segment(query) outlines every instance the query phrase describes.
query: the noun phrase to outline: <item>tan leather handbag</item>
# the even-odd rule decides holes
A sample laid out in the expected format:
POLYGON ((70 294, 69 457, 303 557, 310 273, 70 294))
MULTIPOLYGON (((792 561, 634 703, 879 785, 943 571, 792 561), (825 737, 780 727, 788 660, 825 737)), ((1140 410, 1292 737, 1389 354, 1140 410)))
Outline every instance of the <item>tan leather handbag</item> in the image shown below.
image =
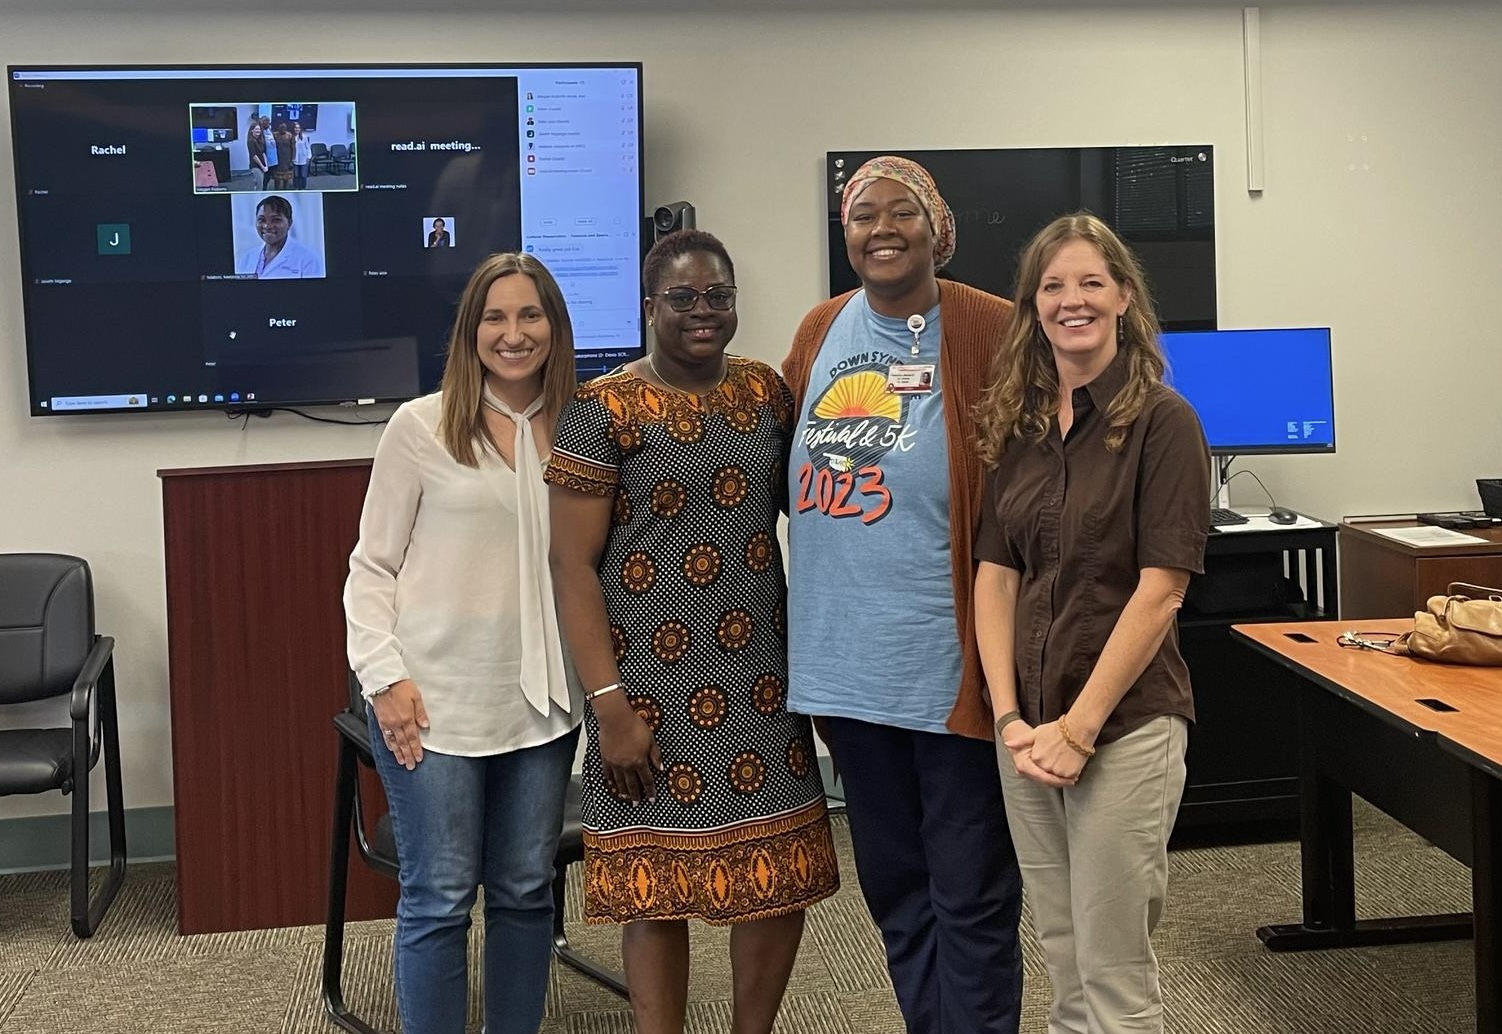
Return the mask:
POLYGON ((1415 613, 1415 630, 1403 634, 1391 645, 1392 652, 1437 662, 1463 665, 1502 666, 1502 590, 1459 583, 1450 583, 1445 596, 1436 595, 1429 598, 1426 610, 1415 613))

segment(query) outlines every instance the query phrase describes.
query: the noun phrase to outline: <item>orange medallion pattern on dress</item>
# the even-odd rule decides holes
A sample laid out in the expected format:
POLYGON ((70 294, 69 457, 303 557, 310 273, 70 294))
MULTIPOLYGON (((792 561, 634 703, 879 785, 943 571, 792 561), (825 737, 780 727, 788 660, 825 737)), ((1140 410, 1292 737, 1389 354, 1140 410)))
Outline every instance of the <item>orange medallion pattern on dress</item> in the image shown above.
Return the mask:
POLYGON ((701 587, 709 585, 719 577, 722 567, 722 562, 719 550, 711 544, 701 543, 693 546, 686 552, 683 563, 683 573, 686 581, 693 585, 701 587))
POLYGON ((690 643, 690 631, 682 622, 671 621, 661 624, 653 636, 652 648, 655 655, 665 663, 676 663, 687 653, 690 643))
POLYGON ((745 611, 736 609, 725 613, 720 620, 717 631, 717 639, 721 647, 728 651, 743 650, 751 641, 753 624, 752 616, 745 611))
POLYGON ((764 573, 771 567, 774 556, 772 537, 765 533, 757 533, 748 541, 745 553, 746 566, 755 573, 764 573))
POLYGON ((656 564, 648 554, 641 552, 634 552, 627 557, 621 572, 621 583, 628 592, 639 594, 649 591, 657 581, 656 564))
POLYGON ((671 479, 666 479, 654 486, 651 498, 650 509, 654 516, 669 520, 678 516, 686 503, 687 495, 685 487, 678 481, 671 479))
POLYGON ((706 686, 696 691, 690 699, 689 710, 690 719, 698 728, 711 729, 719 726, 725 717, 728 702, 726 695, 722 689, 716 686, 706 686))
POLYGON ((717 472, 714 483, 713 498, 717 505, 727 509, 740 505, 746 497, 749 487, 745 472, 738 467, 724 467, 717 472))
POLYGON ((783 708, 785 699, 785 684, 780 676, 773 674, 759 676, 753 688, 753 704, 758 712, 768 715, 775 714, 783 708))

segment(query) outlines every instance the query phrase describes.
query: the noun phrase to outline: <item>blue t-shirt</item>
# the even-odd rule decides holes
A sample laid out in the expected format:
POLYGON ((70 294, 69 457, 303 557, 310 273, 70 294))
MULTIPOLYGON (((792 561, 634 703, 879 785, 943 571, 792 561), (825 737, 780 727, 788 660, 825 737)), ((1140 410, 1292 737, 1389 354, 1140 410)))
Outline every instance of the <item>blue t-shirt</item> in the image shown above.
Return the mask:
POLYGON ((918 731, 943 733, 959 686, 962 657, 955 620, 950 554, 948 454, 938 362, 940 341, 939 308, 927 312, 916 357, 906 319, 877 315, 861 291, 837 315, 812 366, 789 461, 789 709, 812 715, 846 717, 918 731), (926 383, 920 370, 911 373, 931 390, 898 394, 887 391, 892 366, 933 367, 926 383))

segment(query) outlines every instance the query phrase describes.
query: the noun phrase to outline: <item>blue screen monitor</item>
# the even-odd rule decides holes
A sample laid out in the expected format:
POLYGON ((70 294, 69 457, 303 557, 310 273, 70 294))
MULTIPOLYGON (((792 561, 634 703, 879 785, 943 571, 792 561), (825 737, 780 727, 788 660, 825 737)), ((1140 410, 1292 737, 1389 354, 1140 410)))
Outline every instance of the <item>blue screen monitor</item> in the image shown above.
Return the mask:
POLYGON ((1328 328, 1237 330, 1164 332, 1162 342, 1169 367, 1168 382, 1191 403, 1200 418, 1212 452, 1217 455, 1323 453, 1335 452, 1333 385, 1330 333, 1328 328))

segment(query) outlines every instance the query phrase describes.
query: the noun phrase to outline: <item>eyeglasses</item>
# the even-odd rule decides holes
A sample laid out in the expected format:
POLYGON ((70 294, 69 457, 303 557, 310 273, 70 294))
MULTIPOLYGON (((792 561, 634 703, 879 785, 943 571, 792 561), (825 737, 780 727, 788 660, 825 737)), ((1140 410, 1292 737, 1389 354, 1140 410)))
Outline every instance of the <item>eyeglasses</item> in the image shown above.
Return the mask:
POLYGON ((687 287, 676 287, 663 292, 656 292, 651 296, 664 298, 673 311, 683 313, 691 311, 702 296, 711 309, 722 311, 731 310, 735 305, 737 288, 730 286, 716 286, 703 292, 687 287))
POLYGON ((1379 651, 1388 652, 1398 637, 1396 634, 1352 631, 1348 630, 1341 633, 1337 640, 1339 646, 1359 648, 1379 651))

